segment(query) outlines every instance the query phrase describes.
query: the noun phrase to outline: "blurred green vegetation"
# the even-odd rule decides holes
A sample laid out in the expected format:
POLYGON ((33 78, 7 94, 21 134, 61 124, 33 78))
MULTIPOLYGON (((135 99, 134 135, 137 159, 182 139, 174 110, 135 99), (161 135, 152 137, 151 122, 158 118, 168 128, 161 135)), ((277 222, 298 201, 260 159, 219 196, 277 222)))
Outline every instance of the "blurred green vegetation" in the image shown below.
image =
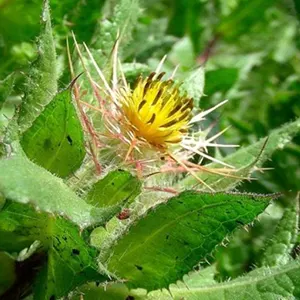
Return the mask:
MULTIPOLYGON (((200 109, 206 109, 225 99, 230 100, 222 109, 212 115, 207 121, 218 120, 215 126, 216 131, 231 126, 221 139, 222 142, 244 146, 251 144, 259 138, 268 135, 269 131, 300 116, 300 1, 284 0, 227 0, 140 0, 143 13, 133 12, 138 18, 132 38, 124 43, 122 54, 124 69, 128 68, 128 78, 133 80, 139 73, 147 73, 154 69, 163 55, 169 54, 164 68, 166 72, 171 72, 179 63, 178 78, 185 78, 189 71, 199 65, 205 65, 205 93, 200 102, 200 109)), ((40 29, 41 0, 0 0, 0 89, 5 77, 16 72, 15 90, 9 101, 14 102, 20 96, 21 86, 28 73, 29 65, 38 56, 35 42, 40 29)), ((65 87, 70 80, 66 58, 66 39, 74 31, 79 41, 84 41, 91 45, 102 45, 98 34, 105 25, 102 20, 111 13, 118 1, 91 0, 90 1, 70 0, 64 1, 50 0, 58 60, 58 72, 61 76, 61 87, 65 87)), ((263 249, 263 242, 271 234, 274 223, 280 219, 276 213, 281 208, 273 207, 267 215, 247 233, 239 231, 227 249, 221 249, 217 257, 222 278, 238 276, 251 269, 256 263, 263 249)), ((254 192, 295 192, 300 189, 300 136, 297 136, 285 149, 274 153, 272 159, 264 165, 265 171, 257 171, 254 176, 257 180, 246 182, 237 188, 242 191, 254 192)), ((220 156, 224 156, 233 151, 220 149, 216 154, 220 156)))

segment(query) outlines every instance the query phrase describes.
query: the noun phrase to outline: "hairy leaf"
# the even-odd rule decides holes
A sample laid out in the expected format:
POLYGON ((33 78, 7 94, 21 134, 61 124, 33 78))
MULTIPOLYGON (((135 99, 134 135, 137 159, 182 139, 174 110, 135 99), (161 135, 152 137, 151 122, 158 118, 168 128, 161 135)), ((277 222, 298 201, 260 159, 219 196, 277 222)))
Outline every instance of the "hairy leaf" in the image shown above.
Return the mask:
MULTIPOLYGON (((266 268, 259 269, 245 276, 232 281, 198 288, 197 287, 186 289, 171 289, 171 292, 174 297, 173 299, 193 299, 199 299, 204 300, 213 298, 223 300, 227 299, 233 300, 244 299, 242 300, 265 299, 287 299, 290 297, 294 297, 298 298, 300 294, 299 288, 297 284, 300 278, 300 266, 299 261, 294 261, 283 267, 278 267, 270 269, 266 268)), ((160 298, 164 300, 168 298, 160 298)), ((159 299, 158 297, 154 299, 159 299)))
POLYGON ((94 184, 89 192, 86 197, 86 201, 91 204, 98 207, 103 207, 112 206, 119 205, 117 206, 123 205, 126 203, 130 203, 140 192, 141 183, 137 178, 133 176, 128 172, 121 170, 116 170, 109 173, 102 179, 98 181, 94 184))
POLYGON ((222 283, 210 284, 206 286, 190 286, 187 288, 184 284, 178 286, 172 285, 169 287, 169 291, 165 290, 151 292, 147 295, 138 290, 130 292, 130 296, 138 300, 144 299, 148 300, 152 299, 159 300, 178 300, 182 299, 189 300, 208 300, 212 299, 225 300, 232 300, 275 299, 298 299, 300 292, 298 284, 300 277, 300 264, 299 260, 296 260, 283 267, 263 268, 254 271, 243 277, 238 278, 234 280, 222 283))
MULTIPOLYGON (((127 288, 125 284, 119 283, 109 283, 104 286, 98 286, 94 284, 87 284, 82 286, 79 290, 79 294, 84 294, 84 299, 87 300, 101 299, 102 300, 122 300, 126 299, 143 300, 148 299, 148 297, 152 298, 157 297, 157 299, 170 299, 170 293, 165 290, 161 291, 154 291, 147 294, 147 291, 142 289, 135 289, 131 290, 127 288)), ((180 288, 184 289, 205 286, 213 283, 217 283, 213 280, 214 271, 214 267, 212 266, 202 270, 199 272, 194 272, 188 275, 184 276, 184 282, 178 281, 175 285, 171 285, 170 288, 180 288)), ((71 300, 80 300, 80 295, 75 295, 71 300)))
POLYGON ((64 295, 78 285, 90 280, 102 280, 105 278, 97 272, 97 268, 96 259, 97 251, 86 244, 80 233, 80 228, 62 217, 50 213, 40 212, 33 209, 30 205, 7 201, 4 208, 0 213, 0 229, 1 235, 0 248, 9 251, 19 251, 24 248, 30 246, 33 242, 37 240, 41 241, 43 250, 48 252, 47 263, 41 272, 36 288, 35 295, 35 299, 50 299, 54 294, 54 299, 64 295))
POLYGON ((287 206, 281 219, 277 225, 274 234, 267 244, 261 260, 263 266, 274 266, 283 265, 287 263, 291 258, 290 254, 297 240, 298 233, 299 219, 299 196, 295 199, 287 201, 287 206))
MULTIPOLYGON (((264 162, 269 158, 270 158, 273 152, 278 149, 283 149, 291 140, 294 136, 300 132, 300 119, 297 119, 296 121, 286 124, 280 128, 272 131, 271 132, 268 138, 264 138, 253 144, 242 148, 230 155, 224 158, 222 161, 235 167, 237 171, 231 174, 237 177, 237 178, 221 175, 205 173, 200 173, 199 177, 212 187, 218 191, 225 190, 229 190, 233 188, 242 180, 240 177, 246 177, 251 174, 255 167, 261 167, 264 162)), ((191 176, 189 176, 179 182, 180 186, 192 187, 198 184, 197 179, 191 176)), ((208 168, 216 168, 221 166, 216 163, 212 163, 205 166, 208 168)), ((206 186, 201 186, 199 190, 206 190, 206 186)))
MULTIPOLYGON (((141 289, 135 290, 128 290, 123 284, 116 284, 108 285, 105 290, 101 287, 97 287, 91 284, 86 286, 82 289, 86 300, 91 300, 100 298, 106 300, 110 299, 119 300, 124 299, 147 300, 179 300, 183 299, 188 300, 212 300, 216 299, 221 300, 232 300, 275 299, 298 299, 300 295, 300 291, 298 283, 300 279, 300 264, 299 260, 295 260, 284 266, 269 268, 260 268, 242 277, 229 281, 223 283, 209 282, 205 285, 202 285, 202 279, 195 274, 195 282, 192 284, 178 282, 169 286, 167 291, 166 289, 153 291, 149 293, 141 289)), ((80 296, 71 298, 74 300, 80 299, 80 296)))
POLYGON ((194 71, 190 73, 184 81, 182 87, 183 90, 187 92, 188 97, 192 97, 194 101, 194 105, 198 108, 200 100, 203 95, 204 85, 205 84, 204 69, 203 67, 199 67, 194 71))
POLYGON ((9 117, 6 113, 10 113, 12 114, 14 109, 12 105, 8 107, 8 110, 5 110, 5 104, 9 98, 9 97, 13 90, 15 78, 15 74, 13 73, 9 75, 4 79, 5 80, 0 81, 0 157, 5 152, 3 143, 5 130, 7 127, 9 123, 9 117))
POLYGON ((81 227, 85 227, 95 223, 101 225, 111 218, 116 212, 114 208, 96 208, 88 204, 80 198, 64 184, 62 180, 53 175, 44 169, 36 165, 20 154, 14 154, 11 157, 0 160, 0 191, 6 199, 10 199, 22 203, 32 203, 34 206, 42 211, 60 214, 67 217, 81 227))
POLYGON ((137 21, 139 13, 139 0, 121 0, 114 8, 113 14, 109 18, 101 22, 99 29, 96 31, 93 39, 94 43, 91 45, 95 49, 100 49, 101 53, 104 57, 109 58, 112 50, 117 38, 119 32, 119 40, 122 42, 123 46, 129 42, 131 38, 131 33, 137 21))
POLYGON ((252 221, 260 213, 264 210, 272 196, 267 196, 240 194, 216 194, 192 192, 185 192, 167 202, 159 205, 145 216, 131 225, 126 234, 104 245, 100 257, 100 261, 105 264, 109 271, 124 279, 130 287, 141 287, 150 290, 166 287, 171 283, 181 278, 187 273, 201 260, 205 259, 223 239, 237 227, 242 224, 246 224, 252 221))
POLYGON ((12 91, 14 83, 14 74, 11 74, 4 79, 5 80, 0 81, 0 111, 7 98, 10 94, 12 91))
POLYGON ((32 64, 26 84, 25 95, 21 107, 19 117, 20 130, 23 132, 28 129, 36 118, 48 103, 50 102, 57 91, 56 55, 55 46, 52 33, 49 5, 48 0, 44 0, 44 7, 41 20, 42 24, 42 30, 39 38, 38 47, 38 59, 32 64))
POLYGON ((84 140, 82 128, 74 107, 72 101, 71 91, 68 89, 55 96, 53 100, 49 103, 33 123, 33 125, 22 135, 21 144, 25 152, 30 159, 41 166, 60 177, 66 177, 76 170, 81 164, 85 155, 84 140))

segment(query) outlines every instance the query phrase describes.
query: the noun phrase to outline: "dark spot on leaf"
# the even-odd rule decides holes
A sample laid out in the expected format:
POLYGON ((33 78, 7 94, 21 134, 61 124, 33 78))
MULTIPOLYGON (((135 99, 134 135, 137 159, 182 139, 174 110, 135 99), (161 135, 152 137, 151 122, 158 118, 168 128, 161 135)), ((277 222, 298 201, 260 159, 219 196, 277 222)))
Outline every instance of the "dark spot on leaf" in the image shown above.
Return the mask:
POLYGON ((170 239, 169 238, 169 235, 166 235, 166 240, 170 239))
POLYGON ((131 295, 127 296, 125 300, 132 300, 136 299, 132 296, 131 295))
POLYGON ((135 265, 136 268, 141 271, 143 270, 143 267, 138 265, 135 265))
POLYGON ((110 184, 113 186, 116 184, 113 182, 110 184))
POLYGON ((183 204, 185 202, 181 201, 178 201, 179 204, 183 204))
POLYGON ((48 299, 51 300, 55 300, 56 299, 55 295, 53 295, 48 299))
POLYGON ((175 259, 177 260, 179 257, 180 256, 176 256, 175 259))
POLYGON ((70 145, 74 144, 73 143, 73 142, 70 136, 68 134, 67 139, 70 145))
POLYGON ((45 139, 44 142, 43 147, 44 145, 44 149, 50 149, 52 145, 52 144, 50 139, 45 139))
POLYGON ((118 169, 119 172, 124 172, 126 171, 122 169, 118 169))
POLYGON ((186 241, 183 241, 183 244, 186 246, 190 244, 186 241))
POLYGON ((81 252, 77 249, 72 249, 72 254, 75 255, 79 255, 80 253, 81 252))

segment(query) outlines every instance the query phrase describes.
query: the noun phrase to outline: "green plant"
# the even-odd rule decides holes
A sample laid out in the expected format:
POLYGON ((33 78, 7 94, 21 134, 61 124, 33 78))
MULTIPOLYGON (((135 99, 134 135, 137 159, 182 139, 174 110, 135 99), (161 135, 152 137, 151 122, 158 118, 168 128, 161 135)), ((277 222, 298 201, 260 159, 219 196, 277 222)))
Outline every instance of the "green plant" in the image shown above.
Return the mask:
MULTIPOLYGON (((300 131, 300 119, 250 128, 239 117, 246 109, 242 107, 234 108, 236 115, 226 112, 219 125, 237 124, 232 133, 226 133, 226 137, 233 142, 248 143, 234 152, 226 153, 217 149, 207 152, 197 149, 187 160, 177 159, 173 151, 160 151, 166 140, 156 145, 161 139, 151 137, 156 143, 154 148, 138 148, 140 161, 151 158, 145 166, 156 171, 145 174, 143 164, 127 163, 131 152, 121 143, 104 134, 106 127, 96 100, 110 97, 106 83, 122 81, 122 74, 129 84, 141 75, 148 77, 161 55, 160 50, 169 51, 170 55, 163 68, 171 74, 175 63, 181 62, 177 75, 183 84, 180 88, 165 84, 162 94, 184 93, 180 100, 185 109, 177 117, 185 122, 192 100, 195 108, 217 105, 219 100, 218 92, 236 99, 247 85, 245 76, 258 76, 250 66, 217 67, 217 57, 212 57, 206 75, 203 67, 191 68, 196 64, 194 54, 201 50, 200 32, 206 37, 205 29, 198 22, 193 8, 202 8, 201 13, 212 8, 195 0, 185 6, 182 1, 177 1, 168 25, 165 20, 153 21, 152 16, 161 13, 159 7, 143 14, 138 0, 102 1, 92 1, 90 6, 78 0, 72 12, 73 1, 51 1, 53 20, 52 26, 48 0, 44 0, 41 21, 41 31, 37 43, 37 56, 30 41, 37 31, 36 23, 30 20, 30 30, 16 37, 13 45, 6 35, 9 26, 20 26, 11 16, 11 6, 2 1, 0 5, 4 5, 3 16, 12 21, 2 25, 5 54, 8 62, 0 67, 0 99, 0 217, 0 299, 95 299, 280 299, 299 298, 300 263, 297 256, 299 205, 298 187, 296 177, 292 179, 294 193, 245 193, 240 190, 256 191, 273 192, 285 189, 268 187, 277 181, 258 175, 258 184, 250 180, 249 187, 240 184, 258 171, 265 169, 268 159, 275 155, 282 155, 282 148, 292 149, 292 155, 300 152, 296 139, 300 131), (99 66, 107 80, 97 83, 95 65, 99 66), (161 171, 160 165, 169 159, 172 164, 170 173, 161 171), (25 76, 17 72, 9 74, 17 65, 29 73, 25 76), (65 44, 64 34, 71 36, 70 23, 76 35, 65 44), (116 74, 117 54, 123 71, 116 74), (181 29, 175 26, 179 16, 184 24, 181 29), (16 46, 19 50, 19 60, 15 59, 16 46), (101 24, 98 19, 104 14, 106 18, 101 24), (81 43, 85 40, 88 44, 85 51, 81 43), (155 39, 144 39, 151 33, 155 39), (89 17, 82 23, 82 15, 89 17), (34 61, 27 67, 28 59, 34 61), (104 85, 98 89, 95 83, 104 85), (178 13, 184 7, 183 15, 178 13), (140 62, 133 62, 133 56, 140 62), (236 134, 239 130, 247 133, 236 134)), ((243 0, 229 6, 219 1, 226 12, 211 33, 214 37, 211 47, 220 39, 219 47, 226 45, 235 53, 236 49, 232 44, 239 36, 260 26, 263 8, 279 15, 278 21, 287 17, 269 1, 255 1, 247 8, 243 0)), ((299 87, 287 84, 281 87, 289 95, 281 96, 292 104, 299 92, 299 87)), ((201 130, 197 123, 191 130, 196 137, 208 140, 209 130, 201 130)), ((254 122, 264 122, 263 118, 249 111, 248 118, 254 122)), ((204 49, 203 55, 197 58, 202 62, 209 58, 211 49, 204 49)), ((32 0, 30 8, 34 16, 40 6, 32 0)), ((259 64, 258 60, 274 51, 268 49, 251 63, 259 64)), ((175 139, 186 123, 172 130, 175 139)), ((149 80, 144 82, 154 89, 159 82, 149 80)), ((22 0, 16 0, 18 10, 25 9, 22 0)), ((250 55, 246 54, 241 60, 250 64, 250 55)), ((268 75, 278 66, 271 62, 268 75)), ((288 83, 300 82, 296 74, 288 83)), ((263 78, 259 84, 258 91, 264 86, 263 78)), ((290 20, 289 27, 294 28, 294 20, 290 20)), ((144 101, 137 102, 140 111, 144 101)), ((293 117, 300 112, 296 106, 293 117)), ((168 2, 161 1, 162 9, 168 2)), ((255 102, 253 110, 261 105, 255 102)), ((277 59, 284 59, 277 52, 277 59)), ((265 111, 271 108, 263 106, 265 111)))

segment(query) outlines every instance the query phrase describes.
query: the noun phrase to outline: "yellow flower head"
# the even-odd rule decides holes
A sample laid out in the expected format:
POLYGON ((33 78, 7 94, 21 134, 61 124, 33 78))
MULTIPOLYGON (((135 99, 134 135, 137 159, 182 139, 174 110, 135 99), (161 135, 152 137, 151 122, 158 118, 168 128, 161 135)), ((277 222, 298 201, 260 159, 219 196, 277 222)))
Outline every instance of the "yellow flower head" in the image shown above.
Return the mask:
MULTIPOLYGON (((90 149, 99 174, 101 170, 99 158, 106 163, 121 165, 133 165, 138 174, 147 177, 151 174, 170 172, 188 172, 196 178, 201 183, 211 189, 195 172, 209 170, 204 166, 191 162, 191 158, 196 154, 200 155, 201 159, 209 159, 231 169, 231 166, 210 156, 207 151, 208 147, 225 146, 215 143, 215 139, 223 133, 218 133, 207 139, 207 131, 190 132, 191 124, 201 122, 205 117, 209 113, 225 103, 225 100, 207 111, 193 112, 193 99, 189 97, 179 89, 179 85, 173 81, 173 74, 168 80, 163 80, 164 73, 159 72, 165 59, 163 58, 156 70, 145 78, 140 76, 132 89, 127 82, 117 55, 118 47, 118 39, 113 50, 113 63, 112 82, 108 81, 99 67, 88 47, 84 44, 89 58, 101 80, 99 84, 92 76, 85 63, 80 49, 74 36, 76 48, 93 90, 98 107, 94 104, 77 100, 77 102, 98 111, 98 124, 100 119, 102 124, 100 129, 94 129, 81 108, 86 129, 91 137, 92 141, 90 149)), ((223 170, 212 169, 208 172, 223 174, 223 170)))
POLYGON ((146 78, 139 77, 133 90, 127 89, 122 89, 120 95, 121 109, 130 129, 138 139, 145 141, 152 145, 161 149, 167 149, 170 144, 175 144, 181 142, 183 136, 188 130, 188 124, 192 117, 191 112, 193 108, 193 99, 181 95, 179 89, 178 85, 175 85, 174 81, 169 79, 165 81, 161 80, 165 73, 160 73, 157 77, 155 71, 146 78))

